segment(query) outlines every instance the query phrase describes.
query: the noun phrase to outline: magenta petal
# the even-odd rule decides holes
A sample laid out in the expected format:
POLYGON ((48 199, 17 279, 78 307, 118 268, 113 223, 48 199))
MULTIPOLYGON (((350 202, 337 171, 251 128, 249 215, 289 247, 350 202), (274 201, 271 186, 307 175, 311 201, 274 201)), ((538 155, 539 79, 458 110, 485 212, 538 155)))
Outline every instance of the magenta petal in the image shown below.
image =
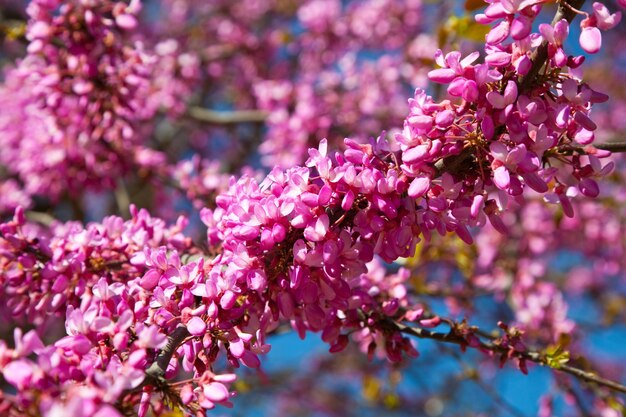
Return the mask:
POLYGON ((140 285, 143 289, 150 290, 154 289, 157 285, 161 275, 159 271, 155 269, 151 269, 145 273, 143 277, 140 280, 140 285))
POLYGON ((593 142, 595 138, 595 136, 593 132, 583 128, 577 133, 576 133, 574 137, 575 141, 583 145, 587 145, 593 142))
POLYGON ((127 14, 121 14, 115 18, 115 21, 117 25, 121 28, 126 30, 130 30, 134 29, 137 25, 137 20, 133 15, 127 14))
POLYGON ((327 184, 326 184, 320 189, 318 197, 318 205, 325 205, 329 202, 332 195, 332 188, 327 184))
POLYGON ((593 54, 597 53, 600 50, 602 41, 601 33, 599 29, 594 27, 587 27, 582 30, 579 39, 580 44, 583 50, 584 50, 588 53, 593 54))
POLYGON ((579 184, 579 188, 585 196, 594 198, 598 196, 600 191, 597 182, 590 178, 583 178, 579 184))
POLYGON ((484 205, 484 196, 482 195, 478 195, 474 197, 470 210, 471 216, 475 219, 479 214, 484 205))
POLYGON ((481 129, 486 139, 492 139, 495 133, 495 128, 493 120, 490 116, 485 116, 483 120, 481 122, 481 129))
POLYGON ((433 81, 439 83, 448 83, 452 81, 457 75, 455 71, 451 69, 447 68, 437 69, 433 70, 428 73, 428 78, 433 81))
POLYGON ((234 234, 235 236, 244 240, 252 240, 258 237, 260 232, 258 227, 243 225, 234 229, 234 234))
POLYGON ((402 158, 403 162, 407 163, 411 163, 419 161, 423 159, 428 155, 429 145, 425 144, 422 144, 407 150, 402 154, 402 158))
POLYGON ((433 118, 431 116, 423 115, 412 115, 414 116, 409 116, 407 120, 409 124, 413 127, 423 130, 429 130, 432 126, 433 122, 433 118))
POLYGON ((462 95, 464 86, 466 81, 466 79, 462 77, 457 77, 450 83, 447 89, 448 93, 453 96, 458 97, 462 95))
POLYGON ((514 64, 517 71, 520 75, 526 75, 530 70, 532 66, 532 62, 528 56, 524 55, 524 56, 520 57, 516 60, 514 64))
POLYGON ((218 382, 211 382, 203 387, 203 392, 206 398, 213 402, 220 402, 225 400, 229 398, 229 394, 227 388, 222 384, 218 382))
POLYGON ((342 201, 341 206, 343 210, 347 211, 351 208, 355 198, 355 196, 352 190, 349 190, 345 195, 342 201))
POLYGON ((569 119, 570 113, 570 107, 566 105, 559 108, 556 117, 555 122, 558 127, 563 128, 567 125, 569 119))
POLYGON ((512 56, 510 53, 504 52, 495 52, 486 56, 485 62, 492 66, 499 67, 506 66, 510 64, 512 56))
POLYGON ((486 8, 484 13, 486 17, 494 19, 505 17, 507 13, 502 3, 500 2, 493 2, 486 8))
POLYGON ((509 30, 510 26, 508 20, 503 20, 497 25, 492 28, 486 37, 486 42, 493 45, 498 44, 502 42, 507 38, 509 34, 509 30))
POLYGON ((187 324, 187 328, 190 334, 194 336, 200 336, 204 334, 206 330, 206 324, 201 318, 197 317, 193 317, 187 324))
POLYGON ((506 106, 504 97, 500 94, 494 91, 487 93, 486 97, 488 102, 496 109, 501 109, 505 107, 506 106))
POLYGON ((414 179, 409 187, 408 191, 408 195, 413 198, 418 198, 424 195, 428 190, 430 186, 430 179, 427 177, 419 177, 414 179))
POLYGON ((25 388, 29 381, 32 375, 33 371, 31 362, 27 360, 17 360, 10 363, 4 367, 3 374, 7 382, 19 389, 25 388))
POLYGON ((498 214, 492 214, 488 216, 490 222, 494 228, 495 229, 499 232, 503 234, 508 234, 508 229, 498 214))
POLYGON ((464 84, 464 88, 462 94, 463 99, 469 102, 473 102, 477 100, 479 95, 479 92, 478 87, 475 81, 471 80, 467 80, 464 84))
POLYGON ((229 373, 231 374, 227 374, 215 375, 213 378, 214 381, 226 383, 231 383, 235 382, 236 378, 237 378, 235 374, 229 373))
POLYGON ((267 282, 266 276, 262 272, 258 270, 254 270, 249 272, 247 279, 247 283, 248 287, 252 290, 259 290, 264 288, 267 282))
POLYGON ((294 303, 290 293, 286 292, 281 292, 278 296, 277 303, 280 311, 285 318, 289 319, 293 316, 294 310, 294 303))
POLYGON ((555 40, 558 45, 562 45, 567 38, 569 34, 569 24, 566 19, 562 19, 554 25, 554 34, 555 40))
POLYGON ((257 355, 249 351, 245 351, 241 359, 244 365, 250 368, 258 368, 260 365, 260 361, 257 356, 257 355))
POLYGON ((133 351, 129 356, 127 362, 133 367, 137 369, 140 369, 145 368, 146 362, 146 350, 144 349, 138 349, 140 350, 133 351))
POLYGON ((84 355, 91 349, 92 345, 90 340, 85 336, 81 334, 73 336, 67 336, 57 341, 54 345, 56 347, 72 351, 80 355, 84 355))
POLYGON ((510 183, 510 176, 509 172, 505 166, 501 166, 494 170, 494 183, 501 189, 506 190, 510 183))
POLYGON ((544 23, 543 23, 538 26, 539 31, 541 34, 544 40, 552 44, 556 43, 555 42, 554 33, 554 29, 551 25, 544 23))
POLYGON ((545 193, 548 191, 548 187, 544 180, 536 173, 528 173, 523 175, 524 180, 526 184, 536 191, 540 193, 545 193))
POLYGON ((237 358, 241 358, 245 352, 245 348, 243 340, 239 339, 236 340, 238 341, 231 341, 229 344, 229 349, 232 355, 237 358))
POLYGON ((446 128, 451 125, 454 121, 455 116, 453 112, 449 110, 445 110, 438 113, 435 120, 437 126, 441 128, 446 128))
POLYGON ((275 242, 280 242, 285 239, 286 235, 286 230, 284 226, 278 223, 275 223, 272 229, 272 236, 275 242))
POLYGON ((577 111, 574 115, 574 120, 580 125, 584 128, 590 131, 596 130, 597 126, 587 115, 579 111, 577 111))
POLYGON ((518 90, 517 85, 513 80, 508 81, 508 82, 504 92, 504 96, 506 104, 510 104, 514 102, 518 95, 518 90))
POLYGON ((514 40, 520 40, 526 38, 530 33, 532 29, 532 24, 531 20, 526 17, 522 15, 515 18, 511 24, 510 33, 514 40))
POLYGON ((326 322, 326 315, 320 306, 313 304, 309 304, 304 307, 304 311, 306 319, 310 328, 315 331, 321 330, 325 326, 326 322))

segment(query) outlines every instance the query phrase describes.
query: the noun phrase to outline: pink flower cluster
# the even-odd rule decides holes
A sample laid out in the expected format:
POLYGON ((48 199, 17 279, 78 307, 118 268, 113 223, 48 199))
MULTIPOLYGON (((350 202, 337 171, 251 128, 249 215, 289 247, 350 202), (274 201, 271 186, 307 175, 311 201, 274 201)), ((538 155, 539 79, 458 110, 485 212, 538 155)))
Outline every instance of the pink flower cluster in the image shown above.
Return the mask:
POLYGON ((154 53, 134 33, 138 24, 137 17, 141 9, 141 1, 134 0, 127 4, 119 2, 43 1, 34 0, 27 8, 29 18, 26 35, 29 42, 26 56, 6 72, 4 84, 0 88, 0 102, 5 109, 0 117, 0 143, 5 150, 0 157, 0 162, 23 183, 27 194, 45 196, 54 201, 67 194, 75 195, 86 188, 98 189, 115 187, 116 176, 127 172, 133 167, 153 164, 163 158, 155 152, 144 151, 143 147, 151 130, 147 123, 162 107, 175 114, 184 111, 183 102, 190 93, 189 85, 197 79, 198 65, 197 58, 191 54, 178 53, 175 41, 165 41, 155 46, 154 53))
MULTIPOLYGON (((570 198, 579 193, 593 197, 598 195, 598 187, 594 179, 610 172, 614 164, 602 165, 599 159, 609 154, 585 147, 586 158, 574 156, 562 164, 557 157, 580 153, 582 148, 592 143, 597 126, 588 115, 593 104, 605 102, 609 97, 593 90, 577 76, 577 70, 585 57, 567 56, 562 47, 569 30, 569 22, 563 18, 553 25, 540 24, 540 34, 531 33, 531 27, 541 8, 541 1, 492 1, 483 14, 477 16, 478 22, 494 24, 487 37, 485 63, 474 64, 479 55, 475 52, 464 58, 456 51, 437 54, 437 62, 442 68, 429 72, 431 80, 448 85, 447 93, 462 100, 458 104, 446 100, 436 104, 423 99, 415 102, 414 119, 406 119, 412 130, 427 137, 426 146, 432 147, 433 140, 452 143, 457 139, 458 153, 470 151, 478 168, 464 175, 465 184, 472 183, 474 194, 493 195, 501 208, 506 206, 506 196, 520 196, 526 186, 545 195, 548 201, 561 204, 567 216, 572 216, 570 198), (547 66, 538 72, 538 65, 532 61, 541 59, 539 51, 546 52, 547 66)), ((619 15, 608 16, 603 8, 604 22, 617 22, 619 15)), ((609 29, 613 23, 602 26, 609 29)), ((601 10, 597 4, 594 10, 601 10)))
POLYGON ((56 200, 63 192, 75 192, 87 185, 98 188, 113 186, 115 180, 109 173, 129 168, 129 150, 141 140, 136 121, 151 115, 145 104, 151 61, 140 43, 127 42, 127 35, 136 25, 136 16, 141 7, 139 0, 128 4, 107 2, 87 3, 83 2, 33 1, 26 9, 30 18, 26 35, 29 40, 28 55, 14 68, 9 70, 0 97, 3 107, 7 109, 0 118, 1 144, 7 151, 2 153, 1 162, 20 177, 28 193, 46 195, 56 200))
MULTIPOLYGON (((13 220, 0 225, 2 254, 2 291, 0 295, 9 322, 27 320, 41 329, 58 315, 65 317, 66 336, 45 347, 35 330, 24 334, 16 328, 14 349, 0 341, 0 363, 5 380, 19 390, 16 395, 1 394, 0 409, 10 411, 35 409, 45 416, 70 414, 80 416, 116 416, 138 407, 140 416, 146 415, 152 400, 154 411, 163 410, 163 399, 173 395, 189 408, 198 410, 212 408, 215 403, 228 404, 227 384, 235 379, 232 374, 216 375, 210 370, 216 351, 203 365, 197 360, 203 345, 192 339, 181 347, 184 370, 196 370, 194 381, 163 391, 159 378, 177 373, 177 357, 169 368, 166 361, 163 369, 149 373, 145 370, 158 360, 157 354, 164 348, 177 323, 185 323, 191 337, 203 332, 197 322, 201 309, 190 310, 195 301, 192 293, 206 296, 205 284, 199 282, 203 273, 203 260, 182 266, 178 254, 190 250, 189 240, 180 234, 186 223, 182 218, 175 226, 167 227, 163 221, 150 217, 146 211, 133 211, 133 218, 126 222, 114 217, 108 218, 101 224, 91 224, 86 229, 75 223, 53 226, 48 237, 42 236, 42 231, 25 222, 22 211, 18 209, 13 220)), ((216 346, 207 339, 205 349, 216 346)), ((226 330, 223 326, 217 331, 221 335, 226 330)))
POLYGON ((0 298, 5 301, 1 306, 4 324, 28 322, 43 327, 49 319, 65 315, 65 310, 70 306, 77 307, 88 295, 94 284, 104 277, 106 282, 119 288, 144 271, 139 266, 131 263, 133 256, 147 248, 165 247, 181 252, 190 248, 190 240, 181 233, 186 225, 186 219, 181 217, 176 225, 168 227, 163 220, 151 217, 147 211, 131 208, 133 217, 127 221, 115 216, 107 217, 100 223, 94 223, 84 226, 78 222, 56 223, 48 229, 26 222, 22 209, 17 210, 13 220, 0 225, 0 267, 3 272, 0 276, 0 298))

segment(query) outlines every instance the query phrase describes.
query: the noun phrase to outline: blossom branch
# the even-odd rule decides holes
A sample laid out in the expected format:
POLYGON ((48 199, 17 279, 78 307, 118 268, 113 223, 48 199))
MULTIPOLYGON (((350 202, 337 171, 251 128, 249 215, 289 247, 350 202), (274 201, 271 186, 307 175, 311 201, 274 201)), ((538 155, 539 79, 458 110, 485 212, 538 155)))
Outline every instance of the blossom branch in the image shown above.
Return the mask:
MULTIPOLYGON (((486 342, 479 340, 478 344, 473 344, 465 337, 455 332, 454 328, 448 333, 435 332, 422 328, 410 326, 390 320, 385 323, 396 330, 419 338, 435 340, 441 342, 459 345, 465 347, 469 346, 479 348, 494 353, 506 354, 514 356, 522 360, 528 360, 544 366, 549 366, 548 362, 545 356, 538 352, 534 351, 528 351, 510 350, 504 346, 491 342, 486 342)), ((601 377, 594 373, 566 364, 562 364, 558 367, 551 368, 567 373, 587 382, 595 384, 626 394, 626 386, 614 381, 601 377)), ((487 337, 483 332, 480 336, 487 337)), ((479 333, 473 332, 474 335, 479 333)))

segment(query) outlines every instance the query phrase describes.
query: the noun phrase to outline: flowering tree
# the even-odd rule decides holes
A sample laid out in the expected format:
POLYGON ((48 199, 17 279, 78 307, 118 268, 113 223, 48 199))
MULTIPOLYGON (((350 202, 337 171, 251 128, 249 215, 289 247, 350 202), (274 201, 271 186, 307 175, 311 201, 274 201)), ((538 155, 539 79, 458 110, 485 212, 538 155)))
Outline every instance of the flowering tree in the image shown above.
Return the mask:
POLYGON ((427 3, 420 0, 192 1, 32 0, 28 5, 6 0, 2 2, 2 56, 6 68, 0 92, 0 214, 0 310, 1 415, 14 416, 204 415, 215 406, 230 406, 236 390, 234 367, 260 369, 274 334, 291 329, 301 337, 318 332, 333 354, 346 349, 429 372, 416 341, 426 338, 441 346, 440 356, 475 350, 476 364, 513 366, 525 374, 532 365, 552 368, 556 391, 541 398, 540 416, 551 416, 554 399, 562 392, 573 414, 615 416, 624 414, 622 369, 585 350, 584 338, 602 326, 619 326, 625 319, 626 248, 624 144, 626 97, 623 87, 624 27, 619 25, 624 1, 585 4, 584 0, 503 0, 427 3), (568 299, 590 302, 599 319, 591 324, 568 313, 568 299))

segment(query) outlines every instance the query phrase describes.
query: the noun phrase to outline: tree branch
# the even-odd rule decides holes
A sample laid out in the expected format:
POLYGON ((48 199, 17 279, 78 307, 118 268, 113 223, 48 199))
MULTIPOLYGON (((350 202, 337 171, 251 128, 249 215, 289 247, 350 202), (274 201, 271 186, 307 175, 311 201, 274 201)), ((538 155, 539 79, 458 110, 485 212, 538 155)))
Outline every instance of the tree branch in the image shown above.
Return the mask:
POLYGON ((130 216, 130 211, 129 207, 131 203, 131 199, 127 188, 123 178, 121 177, 117 180, 117 185, 114 191, 115 200, 117 207, 118 211, 122 217, 129 218, 130 216))
POLYGON ((157 358, 145 372, 148 376, 158 380, 163 378, 165 374, 170 361, 174 353, 183 340, 190 335, 186 327, 177 327, 172 334, 168 336, 168 340, 166 346, 162 349, 157 358))
POLYGON ((27 220, 39 223, 47 227, 48 227, 55 221, 56 221, 55 217, 48 213, 36 211, 29 210, 24 213, 27 220))
MULTIPOLYGON (((530 58, 532 62, 529 72, 520 79, 518 83, 520 92, 521 94, 527 91, 538 76, 541 69, 548 60, 548 51, 549 43, 544 40, 541 44, 532 54, 530 58)), ((553 27, 558 21, 564 19, 569 23, 573 20, 576 15, 574 9, 580 9, 586 0, 561 0, 552 22, 553 27)))
MULTIPOLYGON (((390 320, 388 320, 386 324, 403 333, 424 339, 429 339, 447 343, 455 344, 466 347, 470 346, 465 338, 457 334, 452 331, 448 333, 433 332, 423 328, 413 327, 390 320)), ((554 369, 574 376, 589 383, 598 385, 626 394, 626 386, 611 380, 606 379, 599 376, 592 372, 585 371, 570 365, 564 364, 554 369)), ((516 351, 511 354, 520 359, 528 360, 544 366, 549 366, 546 357, 538 352, 530 351, 516 351)), ((489 342, 485 342, 481 340, 479 348, 495 353, 506 354, 510 354, 509 350, 502 346, 489 342)))
POLYGON ((217 111, 198 107, 190 107, 186 113, 186 116, 201 122, 211 124, 217 124, 221 125, 226 124, 253 123, 263 123, 267 118, 267 112, 256 110, 217 111))
POLYGON ((610 143, 593 144, 594 147, 598 149, 605 150, 615 153, 617 153, 626 152, 626 142, 608 142, 610 143))

